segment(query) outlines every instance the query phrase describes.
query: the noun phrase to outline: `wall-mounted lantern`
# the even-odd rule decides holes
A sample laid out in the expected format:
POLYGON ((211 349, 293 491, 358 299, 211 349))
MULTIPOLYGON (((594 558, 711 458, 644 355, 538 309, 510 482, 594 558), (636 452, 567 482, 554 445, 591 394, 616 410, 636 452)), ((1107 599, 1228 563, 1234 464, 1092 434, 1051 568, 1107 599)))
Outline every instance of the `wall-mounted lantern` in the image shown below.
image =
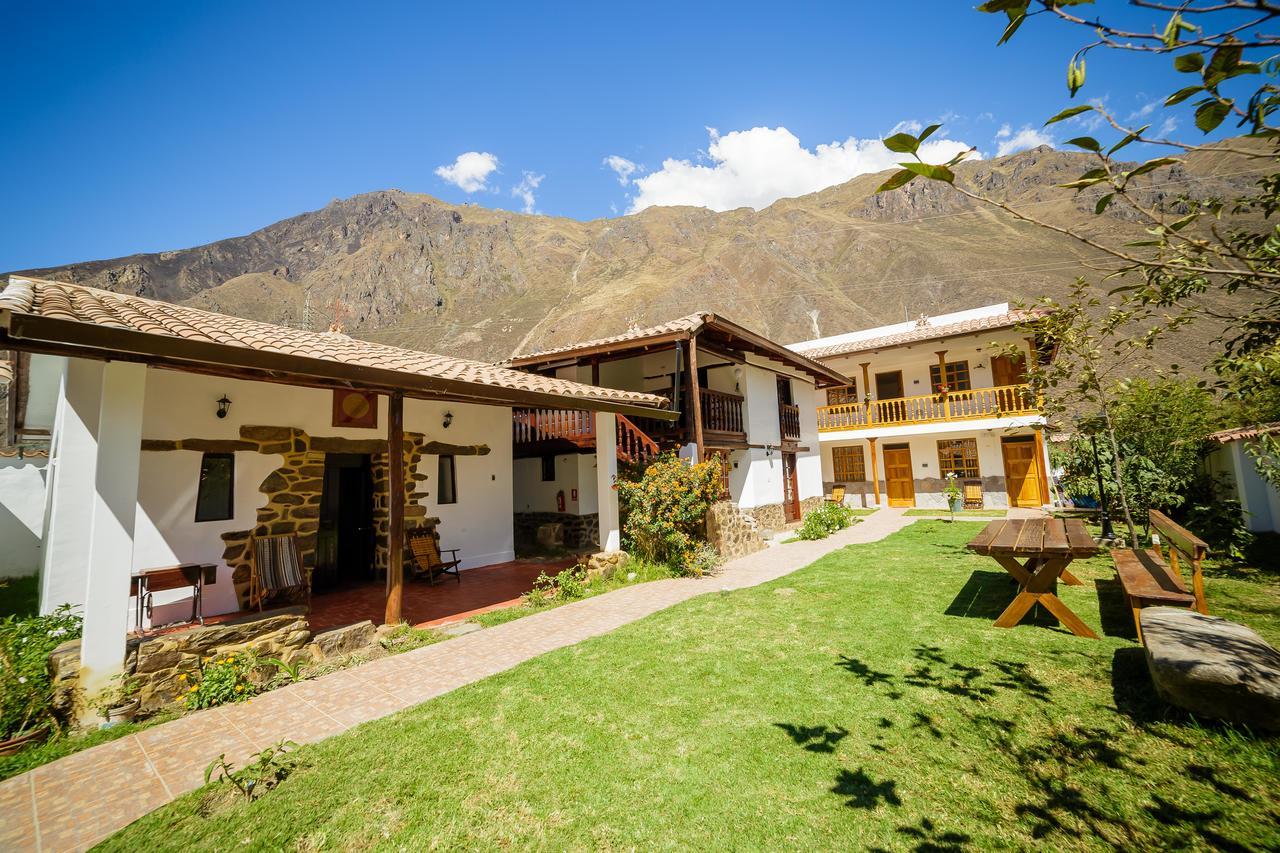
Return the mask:
POLYGON ((216 416, 221 419, 226 418, 232 401, 224 394, 217 402, 217 407, 216 416))
POLYGON ((443 428, 448 429, 453 421, 453 416, 452 412, 448 411, 443 415, 442 426, 443 428))

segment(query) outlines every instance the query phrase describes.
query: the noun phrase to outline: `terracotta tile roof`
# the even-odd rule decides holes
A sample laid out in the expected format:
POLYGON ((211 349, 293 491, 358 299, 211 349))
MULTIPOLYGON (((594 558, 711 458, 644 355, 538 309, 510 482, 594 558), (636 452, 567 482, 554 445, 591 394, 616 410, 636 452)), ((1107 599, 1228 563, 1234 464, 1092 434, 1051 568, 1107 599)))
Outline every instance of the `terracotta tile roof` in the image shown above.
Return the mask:
MULTIPOLYGON (((12 276, 0 295, 0 312, 144 334, 160 338, 226 346, 226 364, 237 364, 238 352, 249 350, 323 362, 331 367, 368 368, 400 374, 406 381, 406 388, 418 387, 414 379, 443 380, 445 384, 471 386, 476 396, 503 398, 503 392, 519 392, 559 396, 569 408, 574 401, 642 408, 664 407, 668 401, 656 395, 602 388, 503 368, 489 364, 395 347, 353 338, 341 333, 307 331, 215 313, 184 306, 71 284, 12 276)), ((14 347, 21 337, 12 333, 7 316, 3 325, 14 347)), ((64 334, 68 343, 77 343, 73 325, 64 334)), ((307 367, 319 371, 310 375, 323 375, 324 367, 313 362, 307 367)))
POLYGON ((517 355, 507 361, 519 361, 527 359, 567 355, 580 350, 590 349, 652 338, 663 337, 675 334, 696 332, 715 316, 709 312, 699 312, 651 327, 630 330, 615 336, 578 342, 561 347, 517 355))
POLYGON ((1210 440, 1225 444, 1237 440, 1256 438, 1260 435, 1267 435, 1280 432, 1280 421, 1270 423, 1230 429, 1213 433, 1206 437, 1210 440))
POLYGON ((1008 328, 1043 315, 1042 309, 1015 309, 1005 313, 969 319, 942 325, 924 325, 900 332, 883 336, 812 348, 798 349, 805 356, 818 360, 856 353, 883 349, 920 342, 953 337, 990 330, 1008 328))

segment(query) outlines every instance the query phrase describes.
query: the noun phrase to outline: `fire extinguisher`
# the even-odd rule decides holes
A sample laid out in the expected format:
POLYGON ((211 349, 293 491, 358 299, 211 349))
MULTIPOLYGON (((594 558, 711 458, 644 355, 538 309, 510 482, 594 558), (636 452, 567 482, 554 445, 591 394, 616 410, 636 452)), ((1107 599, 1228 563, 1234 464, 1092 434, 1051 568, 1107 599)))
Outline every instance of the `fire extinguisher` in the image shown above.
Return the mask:
POLYGON ((565 494, 563 490, 559 490, 556 497, 557 507, 557 511, 563 513, 565 510, 565 494))

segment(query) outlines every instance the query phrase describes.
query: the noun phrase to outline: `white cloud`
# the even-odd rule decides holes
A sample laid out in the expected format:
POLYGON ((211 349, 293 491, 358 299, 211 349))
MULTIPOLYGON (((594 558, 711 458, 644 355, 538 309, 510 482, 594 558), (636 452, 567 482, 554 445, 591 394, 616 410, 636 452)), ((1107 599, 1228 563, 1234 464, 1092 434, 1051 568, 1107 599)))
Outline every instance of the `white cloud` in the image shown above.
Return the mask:
POLYGON ((1012 130, 1009 124, 1005 124, 996 132, 997 149, 996 156, 1005 156, 1009 154, 1043 145, 1053 146, 1053 139, 1041 131, 1025 125, 1016 132, 1012 130))
POLYGON ((905 120, 897 123, 890 131, 888 135, 892 135, 901 132, 905 132, 913 135, 917 134, 923 129, 923 125, 918 120, 905 120))
POLYGON ((618 155, 611 155, 603 159, 603 164, 616 173, 619 184, 625 186, 630 182, 631 175, 642 170, 636 163, 618 155))
POLYGON ((499 168, 498 158, 491 153, 471 151, 459 155, 452 165, 442 165, 435 169, 435 174, 445 181, 456 186, 469 194, 486 189, 489 176, 499 168))
POLYGON ((1148 117, 1161 105, 1161 101, 1157 100, 1145 104, 1138 109, 1132 112, 1127 116, 1126 121, 1134 121, 1148 117))
MULTIPOLYGON (((628 211, 633 213, 654 205, 695 205, 719 211, 745 206, 761 209, 781 198, 806 194, 847 181, 859 175, 894 168, 905 156, 888 151, 878 139, 856 139, 820 144, 811 150, 802 146, 798 138, 785 128, 758 127, 721 135, 709 128, 710 139, 705 166, 686 159, 666 159, 659 170, 632 181, 637 190, 628 211)), ((929 139, 921 146, 920 157, 929 162, 942 162, 971 147, 963 142, 946 139, 929 139)))
POLYGON ((1178 126, 1178 119, 1174 116, 1170 115, 1165 118, 1162 123, 1157 132, 1158 136, 1166 137, 1172 133, 1178 126))
POLYGON ((534 192, 546 176, 524 171, 520 182, 511 189, 511 195, 524 201, 522 211, 527 214, 536 213, 535 206, 536 202, 534 192))

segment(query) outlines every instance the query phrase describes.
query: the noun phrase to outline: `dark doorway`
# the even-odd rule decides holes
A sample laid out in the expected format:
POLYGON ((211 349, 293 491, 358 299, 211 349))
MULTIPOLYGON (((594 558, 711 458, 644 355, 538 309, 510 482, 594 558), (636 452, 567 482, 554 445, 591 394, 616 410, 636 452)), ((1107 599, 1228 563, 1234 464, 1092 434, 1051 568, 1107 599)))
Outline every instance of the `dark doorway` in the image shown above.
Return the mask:
POLYGON ((875 374, 876 398, 879 400, 889 400, 901 398, 904 392, 902 371, 892 371, 875 374))
POLYGON ((313 591, 320 592, 373 579, 374 534, 373 511, 373 489, 370 456, 361 454, 326 454, 317 544, 316 564, 312 579, 313 591))

